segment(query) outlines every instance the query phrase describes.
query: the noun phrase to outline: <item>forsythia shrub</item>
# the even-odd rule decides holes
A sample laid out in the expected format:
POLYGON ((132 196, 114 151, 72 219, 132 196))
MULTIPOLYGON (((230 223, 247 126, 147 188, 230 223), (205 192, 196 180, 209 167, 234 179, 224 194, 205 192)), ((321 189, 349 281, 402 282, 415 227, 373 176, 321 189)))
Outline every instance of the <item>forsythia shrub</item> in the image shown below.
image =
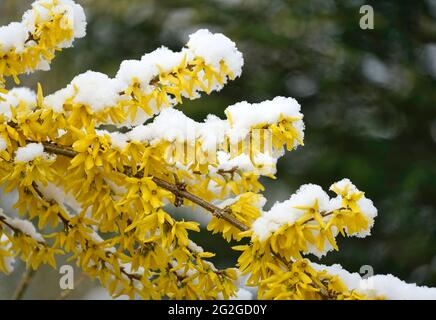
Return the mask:
POLYGON ((274 204, 269 211, 262 210, 266 200, 261 194, 264 189, 258 180, 262 176, 275 177, 277 158, 303 144, 304 126, 300 105, 292 98, 279 97, 258 104, 236 103, 225 110, 226 120, 210 115, 201 123, 195 122, 173 107, 187 99, 198 99, 202 94, 220 90, 228 81, 240 76, 244 58, 233 42, 223 35, 200 30, 191 35, 185 47, 178 53, 162 47, 136 60, 123 61, 115 78, 89 71, 74 78, 68 86, 46 97, 39 84, 36 93, 26 88, 5 89, 6 78, 11 77, 19 84, 18 75, 36 70, 47 70, 55 52, 71 46, 74 39, 85 36, 85 16, 82 8, 70 0, 37 0, 19 22, 0 27, 0 181, 6 192, 17 191, 18 200, 15 206, 24 219, 9 217, 0 210, 0 272, 11 273, 15 257, 19 257, 34 271, 42 264, 56 265, 56 256, 66 254, 88 275, 99 280, 112 296, 125 295, 147 299, 222 299, 248 297, 245 286, 257 287, 258 299, 359 299, 436 298, 436 290, 405 283, 390 275, 363 279, 356 273, 348 273, 338 265, 326 266, 311 262, 305 256, 310 253, 320 257, 332 250, 338 250, 336 239, 339 235, 364 237, 370 234, 377 212, 370 199, 347 179, 332 184, 330 197, 321 187, 312 184, 304 185, 286 201, 274 204), (199 224, 192 221, 176 221, 165 209, 170 205, 199 207, 214 216, 206 228, 213 233, 221 233, 226 240, 244 240, 243 244, 232 248, 241 252, 236 268, 218 269, 208 259, 214 256, 190 240, 189 232, 199 232, 199 224))

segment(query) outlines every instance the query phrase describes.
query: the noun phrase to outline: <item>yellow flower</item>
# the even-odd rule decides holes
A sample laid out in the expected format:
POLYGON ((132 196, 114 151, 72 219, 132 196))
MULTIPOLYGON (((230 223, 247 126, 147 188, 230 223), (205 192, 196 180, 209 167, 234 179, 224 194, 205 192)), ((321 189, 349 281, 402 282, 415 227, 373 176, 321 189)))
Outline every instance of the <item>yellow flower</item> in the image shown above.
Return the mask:
POLYGON ((153 183, 152 177, 134 178, 136 177, 126 177, 125 180, 127 184, 128 190, 124 202, 129 202, 129 200, 139 198, 145 207, 149 207, 155 209, 159 208, 163 206, 163 199, 171 197, 171 193, 163 189, 158 187, 154 181, 153 183))
MULTIPOLYGON (((249 192, 236 197, 238 198, 232 203, 224 208, 226 212, 237 220, 249 227, 251 226, 252 222, 258 218, 260 214, 260 209, 264 204, 265 199, 261 195, 249 192)), ((214 233, 222 233, 224 238, 228 241, 234 239, 238 241, 249 235, 243 233, 237 228, 223 219, 213 217, 206 228, 214 233)))

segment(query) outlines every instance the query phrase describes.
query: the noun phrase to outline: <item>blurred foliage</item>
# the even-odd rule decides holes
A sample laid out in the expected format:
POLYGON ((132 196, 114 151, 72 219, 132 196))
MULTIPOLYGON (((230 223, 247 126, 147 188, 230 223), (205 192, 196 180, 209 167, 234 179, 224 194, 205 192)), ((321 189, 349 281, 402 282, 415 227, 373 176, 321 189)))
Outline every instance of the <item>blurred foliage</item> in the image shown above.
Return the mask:
MULTIPOLYGON (((266 181, 269 206, 276 200, 284 200, 302 184, 311 182, 326 187, 343 177, 348 177, 374 201, 380 212, 372 236, 367 239, 349 239, 341 242, 342 252, 330 253, 323 261, 327 263, 340 263, 352 271, 359 271, 360 265, 372 265, 376 273, 392 273, 406 280, 436 287, 436 5, 436 1, 354 0, 154 0, 78 0, 86 9, 89 23, 87 36, 57 58, 50 73, 38 73, 25 78, 23 83, 34 88, 37 81, 43 82, 46 92, 54 91, 66 85, 74 75, 90 69, 114 76, 122 59, 137 58, 162 45, 178 51, 186 42, 188 34, 199 28, 206 27, 216 32, 223 32, 238 44, 246 59, 242 77, 224 88, 221 92, 181 106, 186 114, 200 121, 210 112, 221 116, 226 106, 241 100, 256 102, 279 95, 292 96, 298 99, 305 115, 306 129, 305 146, 281 159, 277 181, 266 181), (375 12, 375 30, 362 30, 359 26, 359 7, 364 4, 372 5, 375 12)), ((32 0, 0 0, 0 23, 4 24, 20 16, 32 0)), ((201 234, 195 238, 205 247, 219 252, 218 263, 227 264, 235 255, 222 249, 228 245, 216 236, 201 234)))

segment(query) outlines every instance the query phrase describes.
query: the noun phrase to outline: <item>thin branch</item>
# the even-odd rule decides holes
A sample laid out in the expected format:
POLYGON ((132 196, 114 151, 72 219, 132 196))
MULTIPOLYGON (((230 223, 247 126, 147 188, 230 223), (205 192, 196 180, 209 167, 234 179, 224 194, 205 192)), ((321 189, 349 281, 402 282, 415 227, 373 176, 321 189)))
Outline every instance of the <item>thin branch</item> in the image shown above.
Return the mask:
POLYGON ((23 297, 35 274, 37 272, 30 267, 29 269, 26 269, 16 290, 13 296, 13 300, 21 300, 23 297))
POLYGON ((160 187, 169 191, 178 197, 182 197, 200 206, 210 212, 216 217, 225 220, 230 223, 237 228, 242 231, 246 231, 250 228, 232 216, 224 209, 220 208, 185 190, 181 190, 175 185, 159 178, 153 177, 153 181, 160 187))
MULTIPOLYGON (((156 177, 151 178, 158 186, 171 192, 177 197, 181 197, 186 199, 198 205, 211 213, 216 217, 225 220, 230 223, 234 226, 242 231, 246 231, 250 228, 235 218, 226 210, 220 208, 185 190, 180 188, 176 185, 156 177)), ((65 147, 49 142, 43 142, 44 150, 49 153, 53 153, 71 158, 73 158, 79 153, 69 148, 65 147)), ((126 174, 131 175, 128 170, 126 174)), ((141 177, 140 175, 137 177, 141 177)))
POLYGON ((20 229, 16 227, 10 222, 10 218, 7 216, 3 214, 0 214, 0 223, 4 224, 6 226, 16 234, 21 234, 36 241, 39 245, 46 246, 46 243, 42 241, 35 239, 32 235, 27 233, 20 229))
POLYGON ((77 154, 77 152, 71 149, 64 146, 60 146, 54 143, 50 142, 42 142, 45 151, 49 153, 52 153, 65 156, 70 158, 74 158, 77 154))

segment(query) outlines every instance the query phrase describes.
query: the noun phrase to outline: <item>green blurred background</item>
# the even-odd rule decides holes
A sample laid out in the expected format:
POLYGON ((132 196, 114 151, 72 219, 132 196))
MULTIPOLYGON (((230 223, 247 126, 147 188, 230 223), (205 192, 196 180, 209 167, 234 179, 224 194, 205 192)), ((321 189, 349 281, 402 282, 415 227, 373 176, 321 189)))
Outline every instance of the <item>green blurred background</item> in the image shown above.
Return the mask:
MULTIPOLYGON (((436 0, 418 1, 379 0, 375 1, 345 0, 212 0, 208 1, 192 0, 77 0, 85 9, 88 20, 87 38, 76 41, 74 47, 58 55, 50 71, 23 77, 23 84, 32 88, 40 81, 48 93, 64 87, 74 76, 89 69, 114 76, 122 60, 136 58, 162 45, 177 51, 185 44, 190 33, 204 27, 227 34, 244 54, 245 64, 242 77, 226 86, 222 91, 192 102, 183 103, 182 109, 189 116, 201 121, 209 112, 222 116, 226 106, 242 100, 257 102, 279 95, 295 97, 301 104, 306 124, 305 146, 287 155, 279 161, 278 180, 266 180, 268 205, 287 199, 302 183, 317 183, 327 189, 330 184, 347 176, 373 200, 380 213, 370 238, 364 239, 339 239, 340 252, 332 252, 321 261, 326 264, 340 263, 350 271, 358 272, 362 265, 371 265, 376 273, 391 273, 405 280, 436 287, 436 0), (359 26, 359 7, 365 4, 373 5, 375 13, 375 30, 362 30, 359 26)), ((44 267, 36 276, 25 298, 53 299, 59 295, 59 272, 44 267)), ((226 266, 234 264, 235 256, 220 237, 203 232, 194 238, 207 249, 218 252, 217 265, 226 266)), ((0 0, 0 25, 19 19, 32 0, 0 0)), ((0 276, 0 298, 10 298, 24 267, 20 265, 11 277, 0 276)), ((91 290, 97 285, 86 279, 69 298, 104 298, 101 291, 91 290)), ((3 206, 7 207, 11 197, 3 196, 3 206)))

